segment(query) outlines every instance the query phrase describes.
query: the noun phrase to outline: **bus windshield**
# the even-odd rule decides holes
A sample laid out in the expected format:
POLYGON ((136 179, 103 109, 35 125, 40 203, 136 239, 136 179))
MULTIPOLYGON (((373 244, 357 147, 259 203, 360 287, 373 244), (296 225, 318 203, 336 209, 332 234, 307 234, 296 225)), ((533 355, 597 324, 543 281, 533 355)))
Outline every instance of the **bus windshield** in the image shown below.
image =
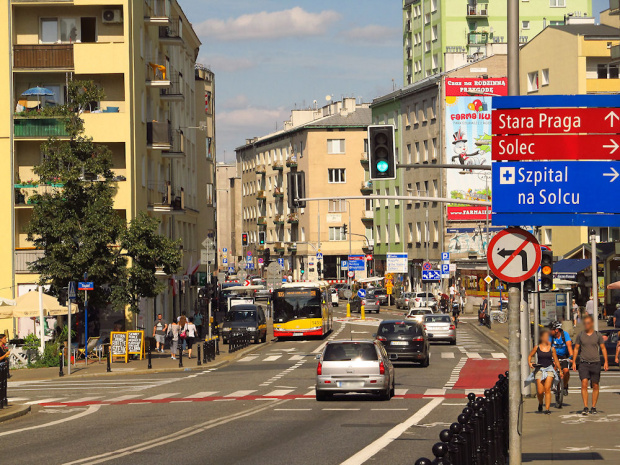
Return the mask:
POLYGON ((274 322, 283 323, 296 319, 318 318, 322 318, 321 294, 319 289, 281 289, 276 291, 273 303, 274 313, 274 322))

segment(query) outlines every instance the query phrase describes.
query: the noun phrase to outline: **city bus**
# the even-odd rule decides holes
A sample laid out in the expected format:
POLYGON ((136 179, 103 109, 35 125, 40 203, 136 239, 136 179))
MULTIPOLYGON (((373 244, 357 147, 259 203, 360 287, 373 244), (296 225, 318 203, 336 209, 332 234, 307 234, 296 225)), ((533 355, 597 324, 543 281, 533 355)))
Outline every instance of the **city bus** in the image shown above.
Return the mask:
POLYGON ((275 337, 286 337, 303 338, 313 336, 323 336, 332 330, 332 312, 328 292, 329 286, 328 282, 322 282, 294 283, 286 283, 273 292, 273 330, 275 337))

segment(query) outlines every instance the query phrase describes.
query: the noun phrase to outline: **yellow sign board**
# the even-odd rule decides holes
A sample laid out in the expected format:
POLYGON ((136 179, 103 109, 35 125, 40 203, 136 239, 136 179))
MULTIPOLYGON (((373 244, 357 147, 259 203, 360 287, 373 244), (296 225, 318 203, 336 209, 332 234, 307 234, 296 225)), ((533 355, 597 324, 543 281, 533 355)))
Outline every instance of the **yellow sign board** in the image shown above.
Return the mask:
POLYGON ((393 290, 393 285, 390 283, 389 282, 386 286, 386 293, 389 295, 391 295, 393 290))

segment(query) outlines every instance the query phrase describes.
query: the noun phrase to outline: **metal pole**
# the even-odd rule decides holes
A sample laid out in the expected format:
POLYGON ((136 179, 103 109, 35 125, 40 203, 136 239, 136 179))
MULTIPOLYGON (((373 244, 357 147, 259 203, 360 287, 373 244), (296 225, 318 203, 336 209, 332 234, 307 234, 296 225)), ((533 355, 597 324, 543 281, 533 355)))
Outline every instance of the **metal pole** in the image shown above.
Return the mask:
MULTIPOLYGON (((485 256, 488 256, 488 245, 490 240, 489 223, 489 209, 487 206, 486 211, 486 239, 485 256)), ((491 309, 490 290, 490 285, 491 284, 487 283, 487 310, 490 314, 491 309)), ((486 270, 487 276, 490 276, 489 262, 486 259, 486 270)), ((487 193, 488 191, 488 179, 487 181, 487 193)), ((500 311, 501 309, 501 297, 500 299, 500 311)))
MULTIPOLYGON (((72 300, 68 298, 68 315, 67 322, 68 326, 67 337, 67 345, 69 348, 68 353, 70 353, 71 343, 71 320, 72 304, 72 300)), ((71 373, 71 364, 69 363, 68 365, 67 374, 70 375, 71 373)))
POLYGON ((510 465, 521 465, 521 452, 522 448, 521 439, 518 426, 522 399, 521 390, 520 353, 519 341, 521 336, 519 327, 520 297, 519 289, 513 287, 509 289, 508 323, 510 336, 509 341, 509 429, 509 461, 510 465))
MULTIPOLYGON (((84 332, 85 337, 84 339, 85 349, 87 352, 88 340, 88 299, 87 295, 88 291, 85 290, 85 300, 84 305, 85 309, 84 332)), ((88 279, 88 274, 86 271, 83 276, 85 283, 88 279)), ((85 359, 87 365, 87 355, 85 359)))
POLYGON ((520 94, 519 72, 519 4, 520 0, 508 0, 507 11, 507 27, 508 81, 508 95, 512 96, 516 96, 520 94))
POLYGON ((209 298, 208 305, 208 337, 210 341, 212 337, 212 325, 211 321, 212 315, 212 300, 213 299, 209 298))
POLYGON ((593 309, 594 327, 595 331, 598 331, 598 318, 599 314, 598 309, 598 275, 597 264, 596 235, 594 230, 592 230, 590 238, 591 244, 591 257, 592 279, 592 287, 593 309))
MULTIPOLYGON (((350 202, 346 200, 348 212, 348 229, 349 251, 349 255, 348 259, 350 260, 350 257, 352 253, 352 240, 351 235, 352 237, 351 224, 351 211, 350 202)), ((349 275, 350 267, 350 261, 348 261, 349 266, 347 272, 348 279, 349 281, 349 289, 350 287, 350 279, 349 275)))
MULTIPOLYGON (((521 301, 520 306, 520 312, 521 334, 522 334, 521 341, 521 357, 520 361, 521 365, 521 373, 522 379, 526 379, 529 374, 529 366, 525 355, 529 353, 530 347, 530 335, 531 333, 530 328, 529 307, 527 303, 525 302, 524 297, 523 285, 521 285, 520 296, 521 301)), ((522 390, 522 394, 526 396, 528 395, 527 389, 523 385, 522 390)))
POLYGON ((45 343, 44 342, 45 329, 44 328, 44 322, 43 299, 43 288, 39 284, 38 288, 39 306, 40 333, 39 335, 40 337, 40 349, 41 355, 43 355, 45 343))

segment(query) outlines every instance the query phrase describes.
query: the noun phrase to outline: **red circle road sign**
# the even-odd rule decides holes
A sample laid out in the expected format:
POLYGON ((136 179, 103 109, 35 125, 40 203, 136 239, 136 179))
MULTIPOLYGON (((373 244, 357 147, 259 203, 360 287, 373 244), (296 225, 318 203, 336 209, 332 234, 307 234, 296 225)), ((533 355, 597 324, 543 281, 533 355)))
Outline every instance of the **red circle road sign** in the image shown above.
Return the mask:
POLYGON ((428 271, 432 270, 432 264, 429 262, 424 262, 423 265, 423 270, 428 271))
POLYGON ((351 278, 355 277, 355 271, 349 271, 348 273, 348 277, 352 277, 351 278))
POLYGON ((373 255, 371 254, 367 254, 365 258, 366 258, 366 261, 372 261, 373 259, 373 255))
POLYGON ((532 234, 519 228, 512 227, 503 230, 496 234, 489 244, 487 251, 487 258, 490 269, 496 277, 504 281, 512 283, 522 282, 533 276, 540 265, 541 259, 541 252, 539 243, 532 234))

